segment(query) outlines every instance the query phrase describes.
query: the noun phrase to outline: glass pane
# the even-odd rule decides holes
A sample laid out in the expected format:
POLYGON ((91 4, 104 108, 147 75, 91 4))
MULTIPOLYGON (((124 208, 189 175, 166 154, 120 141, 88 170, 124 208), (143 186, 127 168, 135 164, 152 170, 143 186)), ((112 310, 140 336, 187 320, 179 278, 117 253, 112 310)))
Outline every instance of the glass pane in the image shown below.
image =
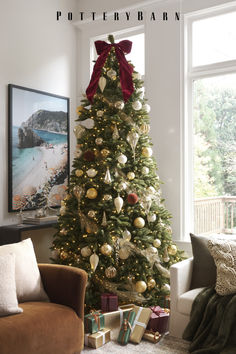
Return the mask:
POLYGON ((229 75, 217 76, 210 78, 202 79, 194 81, 194 105, 193 109, 194 123, 194 189, 195 233, 236 233, 236 74, 229 75))
POLYGON ((236 59, 236 12, 233 12, 213 17, 193 22, 192 33, 193 52, 192 53, 192 65, 195 66, 204 65, 226 61, 236 59))

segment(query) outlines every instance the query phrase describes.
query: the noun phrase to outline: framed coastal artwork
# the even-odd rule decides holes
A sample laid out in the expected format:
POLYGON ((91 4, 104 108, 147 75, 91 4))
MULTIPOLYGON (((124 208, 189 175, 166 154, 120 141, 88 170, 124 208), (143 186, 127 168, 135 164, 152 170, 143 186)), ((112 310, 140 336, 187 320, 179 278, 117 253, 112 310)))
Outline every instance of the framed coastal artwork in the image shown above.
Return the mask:
POLYGON ((23 210, 29 210, 43 208, 59 207, 62 200, 65 196, 69 175, 69 98, 64 97, 36 90, 10 84, 8 85, 9 95, 9 162, 8 166, 9 178, 9 187, 8 208, 9 212, 23 210))

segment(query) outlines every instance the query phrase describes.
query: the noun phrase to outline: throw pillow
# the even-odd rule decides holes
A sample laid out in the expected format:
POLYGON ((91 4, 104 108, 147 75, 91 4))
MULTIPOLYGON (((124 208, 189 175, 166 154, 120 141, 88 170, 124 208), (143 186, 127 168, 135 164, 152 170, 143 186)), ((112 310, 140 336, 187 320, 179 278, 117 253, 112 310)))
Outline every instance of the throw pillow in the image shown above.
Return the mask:
POLYGON ((208 246, 209 250, 214 259, 217 269, 216 287, 215 288, 216 292, 221 296, 236 293, 236 241, 230 240, 224 240, 217 239, 213 240, 208 240, 208 246))
POLYGON ((216 268, 214 260, 208 249, 208 242, 209 238, 205 236, 198 236, 190 234, 192 246, 193 260, 193 268, 191 284, 191 289, 212 286, 216 283, 216 268))
POLYGON ((30 238, 17 243, 0 246, 0 255, 3 255, 11 253, 15 254, 15 271, 16 287, 17 297, 19 302, 34 301, 42 301, 49 300, 44 290, 40 274, 38 267, 36 258, 32 242, 30 238))
POLYGON ((0 257, 0 317, 10 315, 23 312, 23 311, 19 306, 18 308, 18 303, 16 294, 15 273, 15 254, 7 254, 0 257))

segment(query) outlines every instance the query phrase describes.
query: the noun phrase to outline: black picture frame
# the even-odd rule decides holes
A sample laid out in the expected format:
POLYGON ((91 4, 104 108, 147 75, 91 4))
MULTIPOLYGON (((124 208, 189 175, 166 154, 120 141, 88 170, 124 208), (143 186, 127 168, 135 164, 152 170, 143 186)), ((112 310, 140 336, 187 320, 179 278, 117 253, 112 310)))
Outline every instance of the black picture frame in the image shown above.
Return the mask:
POLYGON ((31 210, 48 207, 51 208, 57 208, 61 206, 61 201, 65 196, 67 186, 69 182, 69 143, 69 109, 70 101, 68 97, 61 96, 46 92, 11 84, 8 87, 8 211, 11 212, 22 210, 31 210))

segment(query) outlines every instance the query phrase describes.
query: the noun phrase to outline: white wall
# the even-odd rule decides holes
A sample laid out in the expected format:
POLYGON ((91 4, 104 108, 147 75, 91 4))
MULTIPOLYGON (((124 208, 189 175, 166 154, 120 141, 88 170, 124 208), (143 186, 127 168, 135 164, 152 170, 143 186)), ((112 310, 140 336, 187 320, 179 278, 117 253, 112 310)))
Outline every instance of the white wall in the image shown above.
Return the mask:
MULTIPOLYGON (((146 95, 152 108, 150 115, 151 117, 151 134, 154 145, 154 155, 157 160, 160 178, 165 183, 162 186, 163 196, 166 200, 165 204, 173 216, 172 220, 173 236, 174 240, 179 240, 184 237, 181 225, 181 215, 182 211, 181 198, 181 171, 182 128, 181 86, 182 74, 181 70, 182 50, 181 27, 183 23, 183 15, 181 22, 177 22, 170 18, 168 22, 159 21, 151 22, 148 17, 145 22, 146 70, 145 81, 146 95)), ((117 31, 127 27, 140 25, 141 23, 136 20, 132 22, 123 21, 115 22, 111 20, 109 21, 97 21, 85 24, 78 23, 78 27, 80 31, 79 47, 80 51, 79 59, 82 63, 83 71, 78 73, 78 92, 79 94, 85 90, 89 81, 89 53, 90 47, 89 38, 94 36, 117 31)), ((147 13, 153 11, 159 14, 165 11, 171 15, 176 11, 180 11, 182 15, 186 13, 218 5, 230 3, 230 1, 216 0, 174 0, 170 1, 166 0, 157 2, 142 1, 149 6, 143 6, 147 13)), ((105 0, 99 1, 99 6, 94 4, 91 0, 81 0, 79 4, 80 11, 107 11, 120 10, 122 5, 127 8, 128 4, 132 5, 131 9, 132 13, 143 8, 140 7, 140 1, 136 1, 137 5, 135 10, 135 1, 130 2, 126 1, 113 1, 105 0)), ((183 242, 180 244, 190 255, 191 251, 189 245, 183 242)))
MULTIPOLYGON (((78 65, 77 57, 76 38, 77 33, 73 25, 65 19, 58 22, 56 20, 56 11, 60 10, 64 13, 71 11, 76 12, 77 0, 6 0, 8 1, 0 0, 0 118, 0 164, 1 168, 0 179, 0 225, 4 225, 10 223, 14 223, 16 219, 15 213, 8 214, 8 198, 7 187, 8 183, 7 150, 7 123, 8 119, 7 96, 7 85, 11 83, 56 94, 70 97, 71 123, 75 118, 76 96, 76 73, 78 65)), ((74 148, 75 144, 72 140, 71 144, 74 148)))

